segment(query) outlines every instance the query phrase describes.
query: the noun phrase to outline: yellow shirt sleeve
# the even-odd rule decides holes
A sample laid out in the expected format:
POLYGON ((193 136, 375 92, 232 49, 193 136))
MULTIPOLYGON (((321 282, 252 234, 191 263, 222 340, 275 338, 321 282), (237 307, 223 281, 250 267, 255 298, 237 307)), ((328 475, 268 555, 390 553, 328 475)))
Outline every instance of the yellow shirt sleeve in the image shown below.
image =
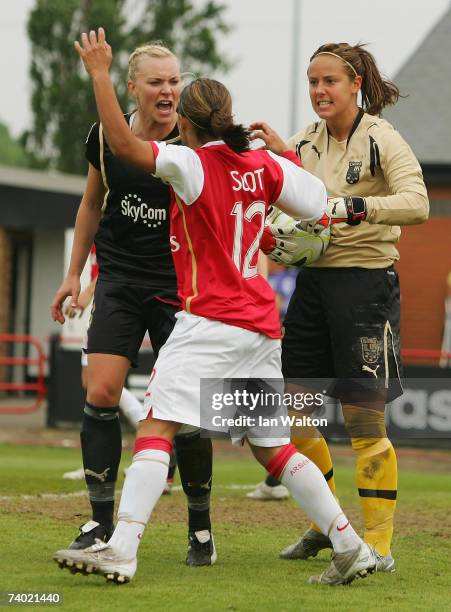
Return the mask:
POLYGON ((429 203, 426 189, 423 180, 422 170, 417 160, 409 146, 397 131, 390 129, 385 132, 381 144, 381 169, 391 194, 383 197, 371 196, 366 198, 368 213, 367 221, 371 224, 378 224, 396 226, 410 225, 424 222, 429 216, 429 203))

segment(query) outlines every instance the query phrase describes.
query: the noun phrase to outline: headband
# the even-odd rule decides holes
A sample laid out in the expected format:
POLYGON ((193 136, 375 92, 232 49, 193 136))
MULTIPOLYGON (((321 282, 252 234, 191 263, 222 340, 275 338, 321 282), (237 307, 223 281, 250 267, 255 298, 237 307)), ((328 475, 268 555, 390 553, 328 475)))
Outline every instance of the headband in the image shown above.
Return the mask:
POLYGON ((332 52, 324 51, 316 54, 315 57, 319 56, 320 55, 325 54, 333 56, 339 59, 343 62, 349 67, 350 67, 353 72, 355 76, 359 76, 354 66, 342 57, 337 54, 336 54, 332 52))
MULTIPOLYGON (((183 107, 182 97, 180 97, 179 101, 179 105, 180 113, 181 115, 186 117, 190 122, 193 125, 199 129, 206 131, 208 130, 208 128, 204 126, 202 126, 195 122, 186 112, 183 107)), ((211 119, 211 114, 210 116, 210 121, 211 119)))
POLYGON ((220 111, 220 109, 218 108, 213 108, 210 113, 209 117, 210 127, 208 127, 202 126, 197 123, 188 115, 184 109, 182 100, 181 96, 179 102, 180 113, 181 115, 186 117, 190 122, 193 125, 199 129, 206 131, 213 128, 211 128, 211 123, 213 116, 215 113, 220 111))

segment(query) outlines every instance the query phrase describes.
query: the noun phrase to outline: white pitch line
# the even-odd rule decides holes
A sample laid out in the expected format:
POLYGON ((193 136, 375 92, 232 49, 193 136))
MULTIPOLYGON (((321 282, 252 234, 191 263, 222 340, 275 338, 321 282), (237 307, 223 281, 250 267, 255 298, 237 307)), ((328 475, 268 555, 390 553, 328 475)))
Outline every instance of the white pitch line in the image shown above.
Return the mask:
POLYGON ((6 501, 19 500, 28 501, 45 499, 50 500, 59 500, 68 498, 81 497, 87 494, 85 490, 60 494, 46 493, 33 495, 25 494, 13 496, 0 496, 0 501, 6 501))
MULTIPOLYGON (((223 490, 249 490, 254 489, 256 485, 255 484, 251 485, 241 485, 237 484, 223 485, 217 485, 213 484, 212 490, 220 489, 223 490)), ((181 485, 176 485, 171 488, 171 491, 182 491, 183 489, 181 485)))
MULTIPOLYGON (((87 496, 87 492, 83 490, 73 492, 57 494, 53 493, 45 493, 33 495, 26 494, 11 496, 0 496, 0 502, 4 502, 17 500, 22 501, 53 500, 55 501, 65 499, 87 496)), ((247 485, 231 484, 229 485, 214 485, 212 490, 250 490, 255 488, 255 485, 247 485)), ((171 488, 171 491, 179 492, 183 490, 181 485, 176 485, 171 488)), ((116 496, 120 494, 121 490, 116 491, 116 496)))

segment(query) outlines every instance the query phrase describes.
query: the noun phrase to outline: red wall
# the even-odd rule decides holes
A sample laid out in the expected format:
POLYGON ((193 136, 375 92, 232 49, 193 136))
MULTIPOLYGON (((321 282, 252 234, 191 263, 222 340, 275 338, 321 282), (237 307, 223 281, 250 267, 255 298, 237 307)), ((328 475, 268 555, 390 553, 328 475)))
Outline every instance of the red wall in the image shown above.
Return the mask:
POLYGON ((423 225, 403 227, 400 241, 398 246, 401 258, 397 265, 401 283, 401 336, 403 348, 412 348, 441 349, 444 314, 444 302, 446 294, 446 282, 448 274, 451 270, 451 217, 432 217, 423 225))

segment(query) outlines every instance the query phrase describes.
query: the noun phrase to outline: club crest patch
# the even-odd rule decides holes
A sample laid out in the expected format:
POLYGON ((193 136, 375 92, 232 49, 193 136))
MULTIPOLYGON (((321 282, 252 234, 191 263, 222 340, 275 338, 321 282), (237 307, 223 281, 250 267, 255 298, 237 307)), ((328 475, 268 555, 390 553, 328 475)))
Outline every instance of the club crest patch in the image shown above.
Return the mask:
POLYGON ((362 355, 364 361, 369 364, 373 364, 377 362, 380 354, 381 347, 381 343, 377 337, 361 337, 362 355))
POLYGON ((349 165, 346 176, 346 182, 349 184, 355 184, 359 181, 360 177, 360 173, 362 166, 362 161, 349 161, 349 165))

